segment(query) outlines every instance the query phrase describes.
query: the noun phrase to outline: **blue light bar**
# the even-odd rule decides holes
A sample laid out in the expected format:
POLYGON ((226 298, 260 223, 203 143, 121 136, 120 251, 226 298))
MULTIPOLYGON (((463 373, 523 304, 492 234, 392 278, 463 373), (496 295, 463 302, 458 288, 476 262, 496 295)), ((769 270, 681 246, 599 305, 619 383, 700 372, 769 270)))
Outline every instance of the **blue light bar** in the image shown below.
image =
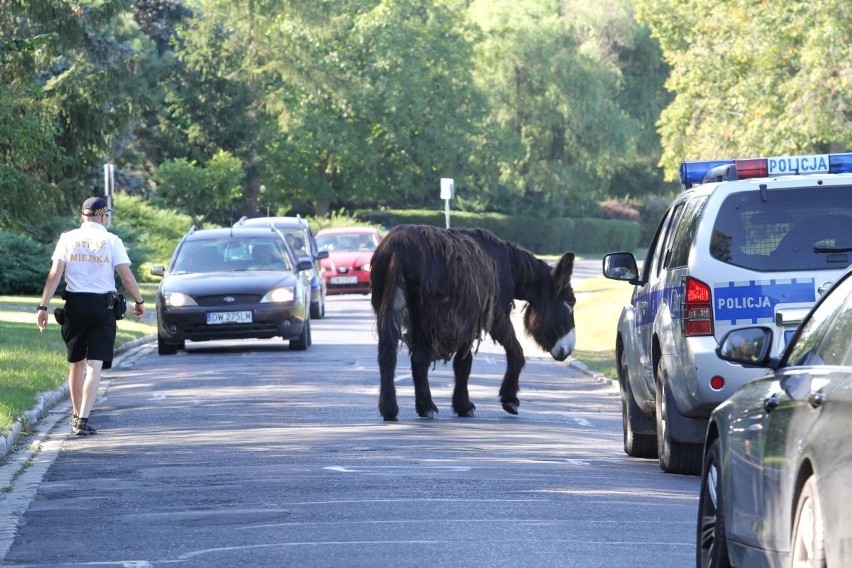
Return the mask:
POLYGON ((680 169, 680 175, 681 183, 686 187, 690 187, 694 184, 701 183, 707 171, 717 166, 734 164, 734 160, 713 160, 709 161, 682 162, 680 169))
POLYGON ((846 173, 852 173, 852 153, 827 154, 800 156, 784 156, 780 157, 682 162, 680 169, 680 179, 684 188, 689 188, 696 184, 702 183, 707 172, 716 166, 735 164, 739 179, 746 179, 756 177, 769 177, 777 175, 794 175, 814 173, 827 173, 831 174, 846 173))
POLYGON ((852 153, 844 153, 842 154, 833 154, 829 155, 829 169, 830 173, 852 173, 852 153))

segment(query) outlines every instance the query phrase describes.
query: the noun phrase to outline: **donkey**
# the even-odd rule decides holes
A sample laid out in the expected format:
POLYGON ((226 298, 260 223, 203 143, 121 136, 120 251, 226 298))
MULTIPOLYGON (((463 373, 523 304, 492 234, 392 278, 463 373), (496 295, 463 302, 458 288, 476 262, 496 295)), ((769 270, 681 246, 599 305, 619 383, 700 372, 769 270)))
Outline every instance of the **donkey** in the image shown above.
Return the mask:
POLYGON ((400 340, 408 346, 415 392, 415 406, 419 416, 431 419, 438 410, 432 399, 428 379, 428 367, 439 360, 446 362, 452 358, 455 382, 452 404, 454 412, 461 417, 474 417, 475 406, 469 398, 468 383, 473 361, 473 346, 487 333, 506 350, 507 366, 499 393, 503 410, 516 415, 519 409, 519 377, 526 360, 509 317, 515 300, 525 301, 524 326, 535 342, 559 361, 565 360, 574 349, 575 339, 573 308, 576 300, 570 283, 575 255, 571 252, 565 253, 554 268, 517 245, 499 238, 484 229, 441 229, 424 225, 398 225, 383 239, 372 257, 371 280, 371 303, 377 319, 378 361, 380 372, 379 410, 385 421, 397 421, 398 411, 394 379, 400 340))

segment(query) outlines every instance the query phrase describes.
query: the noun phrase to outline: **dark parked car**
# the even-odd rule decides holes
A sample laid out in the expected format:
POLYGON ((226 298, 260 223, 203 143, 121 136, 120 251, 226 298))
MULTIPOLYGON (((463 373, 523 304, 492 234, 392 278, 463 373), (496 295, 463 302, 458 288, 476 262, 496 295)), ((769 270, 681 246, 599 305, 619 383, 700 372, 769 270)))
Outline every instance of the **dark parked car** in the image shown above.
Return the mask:
POLYGON ((291 350, 306 350, 311 342, 310 319, 310 288, 307 272, 312 269, 312 262, 298 260, 281 232, 271 227, 192 230, 180 241, 168 266, 154 265, 150 272, 163 277, 157 292, 158 351, 160 355, 170 355, 185 347, 185 342, 221 339, 268 338, 279 336, 288 341, 291 350))
POLYGON ((317 243, 321 251, 327 251, 329 256, 322 263, 325 269, 325 275, 329 294, 349 294, 353 293, 368 294, 370 290, 370 275, 372 256, 382 237, 377 229, 369 227, 326 228, 317 233, 317 243))
POLYGON ((235 226, 251 227, 274 226, 283 233, 290 243, 300 260, 308 260, 313 264, 313 268, 308 272, 311 286, 311 319, 321 319, 325 316, 327 288, 324 268, 320 260, 328 258, 328 252, 319 250, 314 235, 308 222, 302 217, 277 216, 250 218, 244 217, 237 222, 235 226))
MULTIPOLYGON (((831 567, 852 566, 852 443, 849 438, 852 427, 852 269, 848 269, 812 309, 779 359, 770 358, 771 346, 782 340, 770 327, 748 327, 728 333, 717 350, 724 361, 770 368, 772 372, 739 388, 734 395, 711 414, 704 454, 697 533, 697 566, 784 566, 831 567)), ((852 242, 838 246, 833 254, 845 258, 852 250, 852 242)))

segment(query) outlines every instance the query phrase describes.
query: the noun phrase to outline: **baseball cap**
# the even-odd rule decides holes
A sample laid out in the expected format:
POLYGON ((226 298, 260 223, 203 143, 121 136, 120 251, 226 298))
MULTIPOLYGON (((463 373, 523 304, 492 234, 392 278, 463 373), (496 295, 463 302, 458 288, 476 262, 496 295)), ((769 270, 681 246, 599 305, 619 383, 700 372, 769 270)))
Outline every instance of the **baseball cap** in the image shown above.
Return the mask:
POLYGON ((99 197, 94 196, 85 200, 82 206, 82 214, 86 216, 98 216, 106 213, 111 210, 105 200, 99 197))

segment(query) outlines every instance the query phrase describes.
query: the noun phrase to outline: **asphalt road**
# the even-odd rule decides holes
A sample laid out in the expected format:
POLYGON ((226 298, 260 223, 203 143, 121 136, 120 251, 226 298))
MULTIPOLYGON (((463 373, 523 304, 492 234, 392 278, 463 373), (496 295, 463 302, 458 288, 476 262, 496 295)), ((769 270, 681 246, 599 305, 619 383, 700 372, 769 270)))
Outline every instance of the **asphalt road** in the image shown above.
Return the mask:
POLYGON ((401 410, 399 423, 383 423, 377 409, 378 378, 372 316, 366 296, 331 298, 326 319, 313 322, 314 345, 307 352, 291 352, 281 340, 190 343, 188 352, 161 358, 150 343, 125 354, 108 374, 92 420, 101 433, 88 439, 68 436, 68 405, 60 405, 42 425, 34 447, 11 457, 0 470, 0 486, 9 488, 0 497, 0 562, 12 566, 117 566, 138 568, 160 566, 477 566, 677 567, 693 565, 698 478, 662 474, 654 461, 628 458, 621 449, 620 400, 610 384, 532 351, 521 377, 521 413, 514 417, 501 410, 497 392, 505 365, 501 348, 484 341, 474 362, 470 393, 477 406, 476 418, 456 418, 451 411, 452 367, 438 364, 430 374, 433 396, 441 412, 432 420, 417 418, 406 358, 402 353, 396 381, 401 410), (25 464, 11 480, 2 478, 16 459, 25 464))

